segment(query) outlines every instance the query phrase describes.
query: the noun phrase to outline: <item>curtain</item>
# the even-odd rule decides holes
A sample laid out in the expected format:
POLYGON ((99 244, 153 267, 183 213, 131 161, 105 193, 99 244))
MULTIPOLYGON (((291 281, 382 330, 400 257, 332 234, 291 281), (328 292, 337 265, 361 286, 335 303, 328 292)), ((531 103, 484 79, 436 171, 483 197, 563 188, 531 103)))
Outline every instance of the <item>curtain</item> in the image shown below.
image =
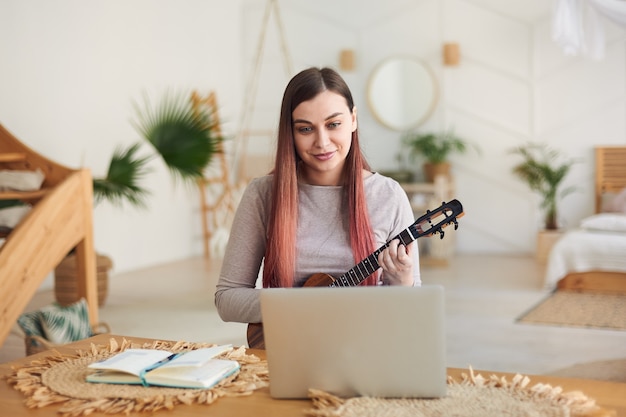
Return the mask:
POLYGON ((594 59, 600 59, 604 58, 605 38, 602 17, 605 17, 618 24, 626 27, 626 0, 556 0, 552 29, 553 40, 561 47, 566 55, 586 55, 594 59))
POLYGON ((610 19, 614 22, 622 26, 626 27, 626 0, 589 0, 592 6, 603 15, 610 19))

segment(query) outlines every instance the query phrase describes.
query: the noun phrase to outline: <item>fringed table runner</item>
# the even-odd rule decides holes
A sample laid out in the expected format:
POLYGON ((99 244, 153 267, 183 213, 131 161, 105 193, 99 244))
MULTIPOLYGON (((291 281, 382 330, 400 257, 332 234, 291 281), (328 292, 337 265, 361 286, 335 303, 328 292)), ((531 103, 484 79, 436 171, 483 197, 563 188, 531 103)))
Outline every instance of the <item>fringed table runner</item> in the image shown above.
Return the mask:
POLYGON ((257 389, 268 386, 268 377, 267 362, 253 355, 246 354, 243 346, 219 356, 221 358, 236 360, 240 363, 240 371, 209 389, 191 389, 160 387, 145 387, 138 385, 96 384, 86 382, 85 377, 90 372, 87 367, 90 363, 101 360, 129 348, 163 349, 173 352, 179 352, 214 346, 216 344, 160 341, 143 344, 136 344, 124 339, 120 345, 112 338, 107 346, 91 345, 91 351, 78 351, 75 356, 63 356, 59 354, 34 361, 30 365, 16 369, 7 378, 7 382, 26 396, 25 404, 29 408, 39 408, 50 405, 60 405, 59 414, 63 416, 80 416, 98 412, 110 414, 128 414, 132 412, 151 412, 163 409, 170 410, 181 404, 211 404, 221 397, 250 395, 257 389))
POLYGON ((367 397, 340 398, 326 392, 317 390, 310 390, 309 395, 313 402, 314 408, 306 411, 306 415, 312 417, 431 417, 435 416, 474 417, 487 417, 496 416, 519 417, 539 416, 544 417, 604 417, 615 416, 613 411, 606 410, 596 405, 594 400, 577 391, 564 393, 561 388, 543 384, 529 385, 530 379, 517 374, 510 383, 503 377, 492 376, 487 379, 477 374, 470 368, 469 375, 465 374, 460 382, 448 377, 447 397, 435 399, 390 399, 367 397))

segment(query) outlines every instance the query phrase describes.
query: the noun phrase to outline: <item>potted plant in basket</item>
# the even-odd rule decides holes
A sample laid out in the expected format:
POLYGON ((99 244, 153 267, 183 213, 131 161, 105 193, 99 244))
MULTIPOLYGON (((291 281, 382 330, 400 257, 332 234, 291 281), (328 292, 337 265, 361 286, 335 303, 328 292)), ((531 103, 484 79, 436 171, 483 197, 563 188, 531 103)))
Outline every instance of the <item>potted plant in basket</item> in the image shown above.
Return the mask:
POLYGON ((513 172, 516 176, 525 181, 531 190, 537 192, 541 198, 540 206, 544 211, 544 230, 558 230, 558 208, 557 204, 559 200, 576 190, 575 185, 560 190, 559 188, 573 165, 577 161, 569 159, 565 160, 559 152, 550 148, 545 144, 529 143, 510 150, 521 157, 523 161, 513 167, 513 172))
MULTIPOLYGON (((93 179, 94 204, 106 200, 115 205, 120 206, 125 202, 138 208, 146 208, 149 191, 141 186, 141 179, 149 173, 147 165, 153 158, 160 158, 175 178, 193 184, 203 176, 203 171, 219 148, 219 143, 222 139, 217 133, 213 117, 210 113, 198 111, 192 107, 191 101, 180 95, 166 95, 158 106, 152 107, 145 98, 145 108, 141 109, 135 104, 137 120, 134 124, 139 133, 151 146, 155 153, 142 156, 140 152, 142 143, 136 143, 124 148, 119 146, 113 153, 106 176, 93 179)), ((71 252, 55 270, 55 297, 60 304, 70 304, 77 301, 75 258, 71 252)), ((112 265, 110 258, 97 253, 96 260, 98 283, 99 305, 103 305, 108 291, 108 272, 112 265)))
POLYGON ((413 160, 420 157, 425 161, 423 166, 425 178, 427 182, 432 182, 437 175, 442 175, 449 176, 450 169, 449 156, 454 153, 463 154, 467 152, 470 147, 478 148, 455 135, 451 129, 438 133, 431 132, 427 133, 410 132, 404 135, 402 139, 402 144, 404 148, 408 149, 408 157, 413 160))
POLYGON ((513 167, 513 173, 519 178, 526 182, 531 190, 538 193, 541 199, 540 206, 544 212, 543 229, 538 233, 536 258, 542 263, 547 260, 547 256, 552 246, 560 236, 558 220, 558 201, 578 188, 571 186, 560 189, 563 181, 576 161, 571 159, 564 159, 560 152, 550 148, 545 144, 529 143, 512 149, 511 153, 521 156, 523 161, 513 167))

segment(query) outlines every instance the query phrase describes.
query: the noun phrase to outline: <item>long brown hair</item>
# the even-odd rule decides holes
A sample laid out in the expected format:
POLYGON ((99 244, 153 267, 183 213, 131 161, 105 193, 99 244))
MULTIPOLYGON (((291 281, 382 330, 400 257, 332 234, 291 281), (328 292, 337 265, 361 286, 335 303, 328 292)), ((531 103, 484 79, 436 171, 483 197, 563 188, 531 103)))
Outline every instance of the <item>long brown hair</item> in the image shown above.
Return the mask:
MULTIPOLYGON (((267 243, 264 263, 263 287, 292 287, 296 260, 296 239, 298 208, 298 186, 297 173, 299 158, 294 145, 292 113, 299 104, 312 99, 322 92, 328 90, 343 96, 346 100, 348 107, 352 113, 355 107, 349 87, 337 72, 329 68, 310 68, 300 72, 288 83, 283 96, 279 121, 277 147, 273 177, 270 214, 267 233, 267 243)), ((355 264, 361 261, 376 249, 367 208, 363 184, 363 169, 371 170, 360 148, 357 129, 352 134, 351 148, 346 158, 342 175, 344 190, 344 199, 347 203, 349 223, 350 240, 355 264)), ((367 285, 376 285, 376 273, 363 282, 367 285)))

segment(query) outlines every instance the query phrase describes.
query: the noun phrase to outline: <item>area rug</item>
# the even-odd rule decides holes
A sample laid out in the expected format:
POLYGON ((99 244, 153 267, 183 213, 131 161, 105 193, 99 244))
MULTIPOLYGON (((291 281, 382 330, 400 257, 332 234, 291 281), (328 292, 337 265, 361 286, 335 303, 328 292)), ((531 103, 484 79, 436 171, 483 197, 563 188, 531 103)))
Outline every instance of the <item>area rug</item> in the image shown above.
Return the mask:
POLYGON ((614 410, 606 410, 596 405, 594 401, 580 392, 564 392, 561 388, 539 383, 531 386, 529 377, 517 375, 510 381, 493 375, 487 379, 476 373, 470 368, 469 374, 464 374, 461 382, 449 378, 447 397, 432 399, 391 399, 368 397, 355 397, 347 399, 340 398, 323 391, 310 390, 309 395, 313 402, 313 408, 305 412, 309 417, 416 417, 439 416, 474 417, 497 416, 520 417, 534 416, 557 417, 597 417, 614 416, 614 410))
POLYGON ((108 414, 128 414, 132 412, 142 412, 151 413, 158 410, 171 410, 178 405, 189 404, 211 404, 222 397, 249 395, 257 389, 268 386, 268 377, 267 362, 245 352, 245 348, 241 347, 221 355, 221 358, 236 360, 240 363, 241 368, 238 373, 222 381, 210 389, 191 389, 110 384, 95 384, 86 382, 87 365, 129 348, 163 349, 172 352, 180 352, 216 345, 205 343, 173 342, 158 341, 146 344, 137 344, 124 339, 120 345, 112 338, 108 345, 92 346, 90 351, 79 351, 73 356, 52 355, 15 370, 13 374, 7 375, 7 382, 25 395, 25 405, 29 408, 38 408, 51 405, 60 405, 58 412, 60 416, 82 416, 98 412, 108 414))
POLYGON ((578 327, 626 330, 626 295, 610 293, 563 291, 556 291, 518 318, 516 322, 525 323, 578 327))

